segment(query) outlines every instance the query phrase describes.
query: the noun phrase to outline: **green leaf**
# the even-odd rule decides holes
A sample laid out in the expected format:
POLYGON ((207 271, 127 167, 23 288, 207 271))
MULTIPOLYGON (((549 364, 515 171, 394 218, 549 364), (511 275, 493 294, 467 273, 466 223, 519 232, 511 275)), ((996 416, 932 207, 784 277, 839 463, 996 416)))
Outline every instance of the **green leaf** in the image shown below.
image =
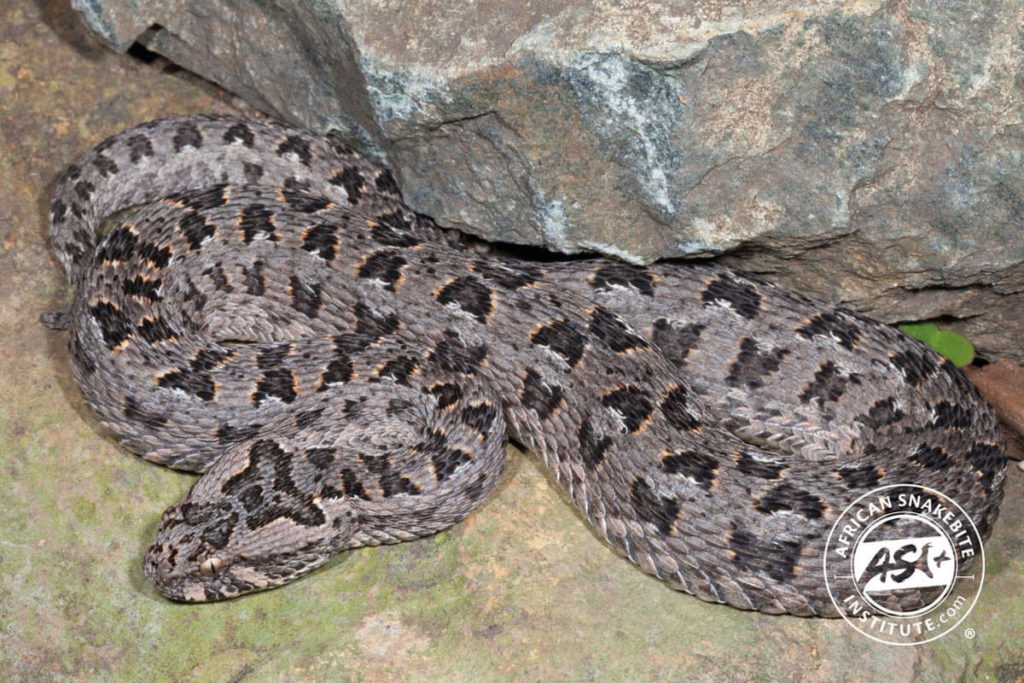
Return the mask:
POLYGON ((923 322, 919 323, 907 323, 899 325, 900 330, 912 337, 927 344, 931 345, 930 340, 934 338, 935 334, 939 331, 937 326, 933 323, 929 322, 923 322))
POLYGON ((974 349, 972 344, 963 336, 948 330, 941 330, 933 322, 900 324, 899 328, 908 335, 930 346, 941 355, 953 362, 959 368, 971 363, 974 357, 974 349))

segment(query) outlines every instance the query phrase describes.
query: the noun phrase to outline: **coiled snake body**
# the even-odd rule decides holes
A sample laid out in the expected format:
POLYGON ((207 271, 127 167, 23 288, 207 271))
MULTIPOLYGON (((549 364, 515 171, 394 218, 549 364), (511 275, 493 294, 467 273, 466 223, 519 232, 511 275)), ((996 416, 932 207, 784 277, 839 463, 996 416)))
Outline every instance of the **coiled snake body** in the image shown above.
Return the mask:
POLYGON ((468 515, 496 485, 510 434, 540 458, 583 516, 615 550, 670 585, 708 600, 766 612, 835 616, 821 573, 821 557, 829 527, 846 505, 874 486, 911 482, 936 489, 958 501, 987 535, 1001 499, 1005 462, 998 428, 986 404, 953 366, 888 326, 720 267, 697 265, 632 266, 604 259, 541 263, 478 255, 451 242, 431 221, 405 207, 390 172, 312 135, 273 122, 190 115, 154 122, 117 134, 81 157, 59 180, 51 206, 51 241, 75 292, 67 323, 72 371, 93 410, 129 449, 158 464, 204 473, 185 498, 166 512, 143 566, 149 579, 170 599, 209 601, 278 585, 306 573, 343 549, 411 539, 444 529, 468 515), (135 205, 139 208, 96 243, 104 218, 135 205))

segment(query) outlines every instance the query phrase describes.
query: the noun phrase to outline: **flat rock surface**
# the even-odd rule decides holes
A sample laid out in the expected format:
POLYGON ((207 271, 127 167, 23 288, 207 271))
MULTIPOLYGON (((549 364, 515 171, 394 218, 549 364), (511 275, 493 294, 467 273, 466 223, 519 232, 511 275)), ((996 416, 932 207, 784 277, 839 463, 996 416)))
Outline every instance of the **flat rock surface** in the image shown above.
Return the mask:
POLYGON ((67 302, 68 292, 47 247, 46 200, 57 175, 74 156, 114 131, 153 117, 184 112, 232 110, 232 101, 214 87, 166 68, 114 54, 85 34, 62 2, 0 3, 0 379, 0 676, 3 680, 108 679, 161 681, 370 679, 451 680, 720 680, 724 679, 855 680, 1018 680, 1024 671, 1024 473, 1011 469, 1001 517, 986 548, 988 576, 980 600, 960 629, 928 645, 910 648, 878 645, 839 621, 765 616, 708 604, 669 589, 615 557, 583 524, 529 456, 513 451, 505 480, 484 507, 450 531, 415 543, 353 551, 298 583, 235 601, 191 607, 166 601, 144 580, 140 564, 163 509, 182 496, 194 478, 132 458, 100 431, 70 379, 63 334, 42 329, 37 316, 67 302))
POLYGON ((74 0, 84 19, 113 46, 123 50, 136 40, 238 94, 254 106, 316 130, 341 129, 394 165, 410 203, 444 223, 495 241, 542 246, 563 252, 598 251, 635 262, 736 251, 744 268, 771 273, 791 286, 849 304, 888 322, 948 318, 988 356, 1024 359, 1024 176, 1020 173, 1024 132, 1024 6, 1017 0, 966 2, 635 0, 482 0, 460 4, 441 0, 304 0, 268 8, 239 0, 74 0))

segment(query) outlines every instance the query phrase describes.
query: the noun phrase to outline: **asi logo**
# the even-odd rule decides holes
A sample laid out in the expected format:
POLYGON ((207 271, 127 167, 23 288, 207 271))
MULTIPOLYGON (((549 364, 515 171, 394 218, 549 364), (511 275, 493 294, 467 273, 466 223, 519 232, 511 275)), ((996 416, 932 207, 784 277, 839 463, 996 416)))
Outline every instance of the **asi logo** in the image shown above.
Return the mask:
POLYGON ((913 485, 881 487, 860 498, 847 508, 833 526, 827 543, 824 565, 826 581, 834 604, 846 621, 866 635, 881 642, 904 645, 928 642, 946 633, 966 617, 980 593, 984 571, 983 547, 977 529, 958 504, 936 491, 913 485))
MULTIPOLYGON (((937 593, 929 603, 918 611, 927 611, 936 602, 944 598, 955 582, 957 562, 954 558, 955 551, 949 538, 927 519, 907 514, 898 514, 882 518, 865 531, 853 554, 854 575, 860 594, 880 612, 893 612, 884 606, 884 599, 895 592, 913 589, 928 589, 928 593, 937 593), (920 522, 931 528, 933 535, 885 540, 871 540, 883 537, 889 528, 908 528, 912 522, 920 522)), ((899 616, 908 614, 900 611, 899 616)))

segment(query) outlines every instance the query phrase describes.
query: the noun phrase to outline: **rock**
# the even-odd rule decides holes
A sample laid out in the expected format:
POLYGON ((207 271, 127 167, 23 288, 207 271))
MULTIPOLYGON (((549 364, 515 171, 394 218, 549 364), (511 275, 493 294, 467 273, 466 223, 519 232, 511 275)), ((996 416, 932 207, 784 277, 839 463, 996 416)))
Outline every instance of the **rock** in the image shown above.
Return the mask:
POLYGON ((237 93, 262 110, 322 132, 336 129, 397 169, 408 201, 441 222, 491 240, 541 246, 564 252, 596 251, 639 263, 659 258, 726 254, 745 268, 772 274, 784 284, 837 300, 890 322, 944 317, 984 353, 1024 360, 1024 177, 1021 173, 1024 105, 1024 6, 1014 0, 987 2, 740 3, 570 0, 540 3, 488 0, 475 3, 307 0, 273 7, 235 0, 73 0, 83 19, 114 48, 125 50, 136 41, 237 93))
POLYGON ((980 368, 970 367, 965 368, 968 376, 985 398, 992 406, 997 416, 1006 427, 1013 432, 1013 437, 1019 440, 1024 438, 1024 368, 1006 360, 1000 360, 980 368))

